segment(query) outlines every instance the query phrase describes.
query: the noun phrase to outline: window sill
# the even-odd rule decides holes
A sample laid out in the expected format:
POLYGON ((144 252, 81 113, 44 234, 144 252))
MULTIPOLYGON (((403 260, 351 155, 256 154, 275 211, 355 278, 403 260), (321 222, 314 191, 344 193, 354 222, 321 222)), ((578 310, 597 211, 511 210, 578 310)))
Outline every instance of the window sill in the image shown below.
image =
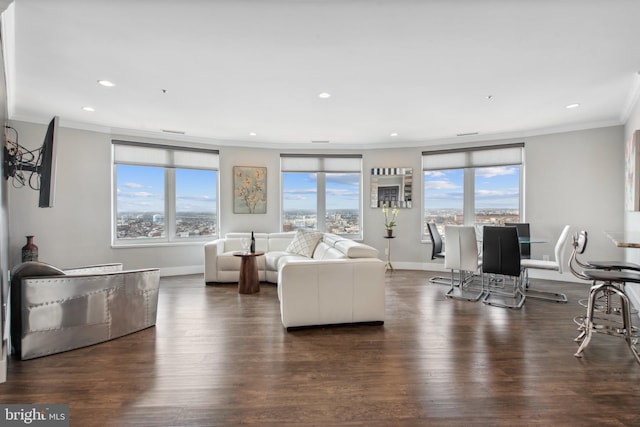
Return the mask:
POLYGON ((146 248, 165 247, 197 246, 201 246, 210 241, 215 240, 218 236, 211 236, 211 238, 198 240, 166 242, 167 241, 159 242, 142 242, 122 243, 118 242, 114 243, 112 241, 111 248, 114 249, 146 248))

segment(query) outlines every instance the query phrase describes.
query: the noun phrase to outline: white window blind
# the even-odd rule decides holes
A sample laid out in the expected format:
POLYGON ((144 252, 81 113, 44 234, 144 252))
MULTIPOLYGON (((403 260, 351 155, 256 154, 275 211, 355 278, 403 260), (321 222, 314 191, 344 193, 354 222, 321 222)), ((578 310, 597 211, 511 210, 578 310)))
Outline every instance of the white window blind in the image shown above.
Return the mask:
POLYGON ((148 144, 135 142, 112 140, 114 163, 147 166, 155 166, 173 168, 200 169, 219 170, 219 151, 197 148, 172 146, 157 144, 148 144))
POLYGON ((514 165, 523 163, 523 153, 524 143, 477 147, 458 149, 426 151, 422 152, 423 158, 423 170, 453 169, 460 168, 514 165))
POLYGON ((343 172, 361 172, 362 155, 321 155, 289 154, 281 154, 281 172, 331 172, 336 173, 343 172))

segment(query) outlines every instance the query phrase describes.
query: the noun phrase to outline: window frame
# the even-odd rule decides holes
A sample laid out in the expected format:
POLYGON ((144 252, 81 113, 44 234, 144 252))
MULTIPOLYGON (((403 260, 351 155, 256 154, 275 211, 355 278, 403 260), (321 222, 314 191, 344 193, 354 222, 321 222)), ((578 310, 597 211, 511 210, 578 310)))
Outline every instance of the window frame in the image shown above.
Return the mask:
POLYGON ((219 202, 220 187, 219 150, 194 147, 179 147, 170 145, 117 140, 112 140, 111 215, 111 248, 120 248, 162 246, 198 245, 217 237, 220 229, 219 202), (163 190, 164 198, 164 237, 156 238, 148 238, 122 239, 117 237, 118 207, 118 178, 117 169, 118 165, 126 165, 144 167, 159 167, 164 169, 164 186, 163 190), (215 233, 201 236, 177 237, 176 232, 177 211, 176 192, 176 169, 212 171, 216 173, 215 204, 215 233), (167 160, 155 162, 143 157, 136 158, 136 149, 141 153, 154 151, 157 153, 163 151, 167 160), (210 167, 204 167, 199 161, 189 162, 189 158, 194 155, 201 155, 206 153, 209 159, 216 159, 210 167), (129 148, 133 149, 133 154, 117 154, 118 146, 129 148))
POLYGON ((476 198, 475 171, 480 168, 498 166, 519 166, 519 204, 520 222, 525 222, 525 195, 524 191, 525 163, 525 143, 520 143, 448 149, 441 150, 423 151, 422 156, 422 180, 421 184, 422 190, 421 238, 422 242, 430 242, 430 238, 426 229, 425 172, 441 170, 463 170, 463 225, 475 225, 476 213, 475 204, 476 198), (490 160, 492 153, 505 154, 502 160, 498 155, 494 161, 490 160), (428 162, 429 156, 441 156, 433 162, 428 162), (428 165, 425 163, 442 164, 442 168, 428 165))
POLYGON ((327 186, 326 182, 327 175, 334 173, 340 173, 359 174, 358 187, 359 192, 358 203, 359 233, 342 233, 338 235, 355 240, 363 240, 363 234, 364 200, 363 187, 363 163, 361 154, 283 154, 280 157, 280 230, 284 229, 284 202, 285 192, 283 174, 288 173, 316 173, 316 231, 327 232, 326 226, 327 206, 327 186), (346 166, 345 163, 350 163, 358 161, 358 168, 346 166), (296 159, 300 161, 295 166, 291 166, 296 159))

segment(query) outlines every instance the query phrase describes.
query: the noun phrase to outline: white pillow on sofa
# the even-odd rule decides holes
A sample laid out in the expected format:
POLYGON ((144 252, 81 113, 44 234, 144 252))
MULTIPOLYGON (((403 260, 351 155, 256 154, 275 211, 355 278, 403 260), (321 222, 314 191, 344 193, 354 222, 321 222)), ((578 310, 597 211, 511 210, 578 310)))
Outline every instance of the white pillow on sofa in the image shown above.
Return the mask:
POLYGON ((286 252, 297 254, 310 258, 323 235, 324 234, 320 232, 301 230, 297 230, 293 239, 286 249, 286 252))

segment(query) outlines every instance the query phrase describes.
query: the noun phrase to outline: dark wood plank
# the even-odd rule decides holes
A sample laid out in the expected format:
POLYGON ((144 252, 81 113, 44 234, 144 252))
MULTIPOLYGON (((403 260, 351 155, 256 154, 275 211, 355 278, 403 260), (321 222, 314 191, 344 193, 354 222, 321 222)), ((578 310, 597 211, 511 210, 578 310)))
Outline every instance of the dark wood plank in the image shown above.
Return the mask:
POLYGON ((570 296, 569 305, 530 300, 518 311, 444 298, 447 286, 429 284, 427 272, 398 270, 387 274, 387 320, 383 326, 364 325, 302 329, 287 333, 281 325, 275 285, 263 283, 260 294, 240 295, 235 284, 204 286, 202 275, 162 278, 157 326, 107 343, 29 361, 10 360, 7 383, 0 384, 0 403, 69 403, 72 426, 225 426, 230 425, 291 426, 546 425, 640 425, 640 368, 622 340, 597 334, 581 359, 574 358, 576 327, 571 318, 583 311, 576 300, 587 295, 587 285, 557 282, 537 282, 538 286, 559 287, 570 296))

